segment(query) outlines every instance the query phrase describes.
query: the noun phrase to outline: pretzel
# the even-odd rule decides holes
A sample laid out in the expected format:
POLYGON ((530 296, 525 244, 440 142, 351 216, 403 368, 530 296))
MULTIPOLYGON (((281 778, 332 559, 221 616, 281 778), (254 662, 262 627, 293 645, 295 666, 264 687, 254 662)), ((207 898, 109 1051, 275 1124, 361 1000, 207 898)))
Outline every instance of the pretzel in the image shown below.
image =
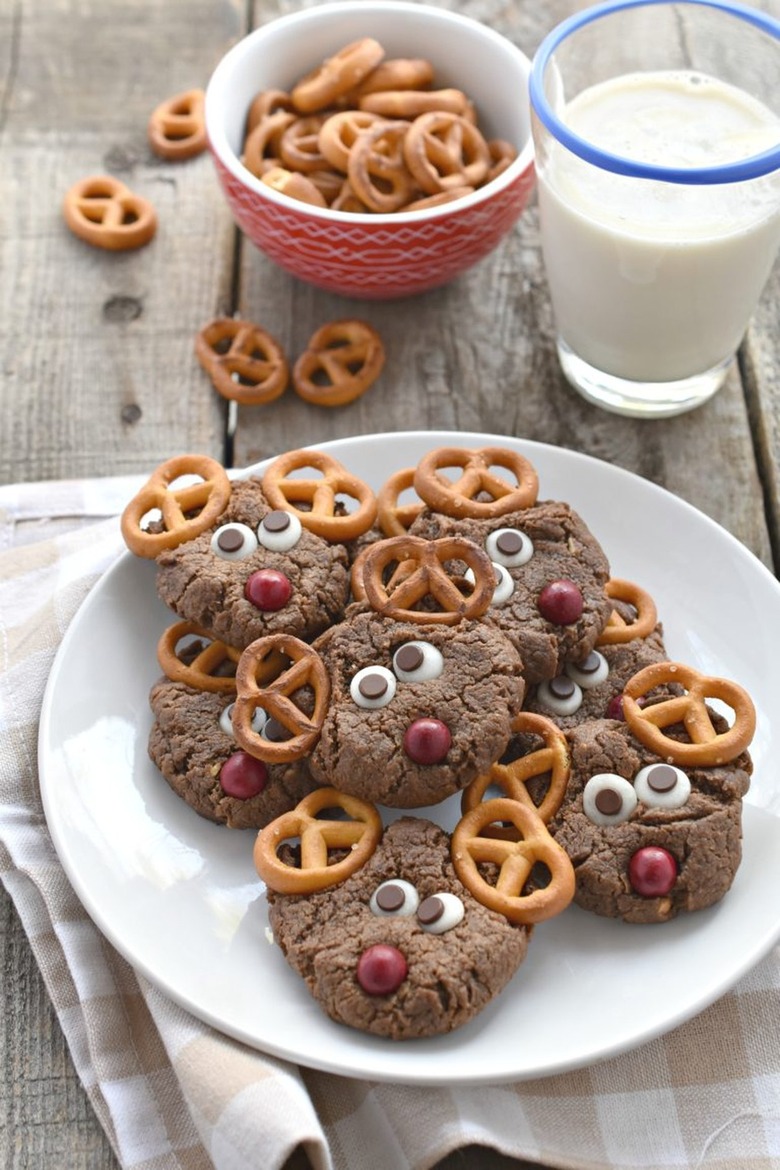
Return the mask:
POLYGON ((330 682, 322 660, 312 647, 291 635, 276 634, 263 637, 250 644, 241 654, 236 674, 236 700, 231 718, 236 741, 248 753, 269 763, 286 762, 299 759, 307 754, 318 739, 330 697, 330 682), (252 718, 259 707, 290 733, 290 738, 278 741, 265 739, 252 728, 252 718), (314 710, 310 717, 289 697, 304 686, 308 686, 314 691, 314 710), (283 656, 284 666, 275 677, 270 678, 272 664, 279 661, 279 656, 283 656))
POLYGON ((477 186, 485 180, 490 166, 490 156, 486 141, 473 122, 459 114, 435 111, 422 114, 413 121, 405 137, 403 150, 407 166, 420 188, 429 195, 455 186, 477 186))
POLYGON ((327 205, 331 206, 341 193, 345 177, 334 169, 323 169, 321 170, 308 172, 306 176, 309 181, 319 192, 323 197, 327 205))
POLYGON ((345 405, 363 394, 376 380, 384 366, 385 352, 380 335, 367 323, 352 318, 328 323, 316 331, 295 363, 292 376, 294 389, 299 396, 312 404, 331 407, 345 405))
POLYGON ((204 114, 204 91, 200 89, 191 89, 168 99, 157 106, 150 117, 147 129, 150 145, 158 156, 173 160, 188 159, 202 152, 208 146, 204 114))
POLYGON ((377 542, 369 547, 363 565, 362 585, 367 600, 375 611, 394 620, 453 625, 466 618, 476 618, 485 613, 491 602, 495 587, 495 574, 489 558, 483 549, 465 538, 454 536, 429 541, 407 534, 377 542), (464 560, 474 575, 474 588, 467 597, 445 569, 445 563, 451 560, 464 560), (427 597, 432 597, 442 607, 441 611, 417 610, 412 607, 427 597), (402 566, 402 572, 396 572, 388 584, 383 581, 383 571, 396 562, 402 566))
POLYGON ((517 924, 532 925, 560 913, 572 900, 575 888, 575 876, 571 862, 562 848, 555 843, 539 816, 525 804, 506 798, 496 798, 480 804, 462 817, 452 834, 451 851, 453 865, 460 880, 479 902, 517 924), (550 872, 550 884, 526 893, 522 892, 533 868, 540 861, 550 872), (484 829, 495 821, 512 823, 517 833, 517 840, 506 840, 481 835, 484 829), (499 866, 499 874, 494 887, 483 877, 478 868, 480 861, 499 866))
POLYGON ((246 137, 250 134, 261 120, 267 116, 272 115, 280 111, 294 114, 294 108, 290 94, 280 89, 272 89, 259 92, 255 97, 250 105, 246 121, 246 137))
POLYGON ((177 681, 198 690, 216 693, 230 693, 236 690, 235 669, 241 652, 214 638, 210 634, 194 623, 181 621, 167 628, 160 637, 157 647, 157 657, 161 668, 171 681, 177 681), (190 661, 184 661, 177 650, 183 640, 190 637, 197 638, 202 642, 202 647, 190 661), (217 673, 226 663, 234 665, 229 674, 217 673))
POLYGON ((347 97, 353 101, 364 95, 387 90, 417 90, 425 88, 433 82, 434 70, 431 62, 425 59, 407 58, 384 59, 347 97))
POLYGON ((294 809, 283 814, 260 831, 255 842, 253 854, 255 866, 259 875, 270 889, 282 894, 309 894, 338 884, 362 867, 377 847, 382 835, 382 821, 375 807, 367 802, 331 788, 320 788, 308 794, 294 809), (280 859, 278 850, 282 842, 297 838, 300 843, 300 867, 287 864, 280 859), (352 819, 323 820, 316 815, 329 808, 340 808, 352 819), (346 856, 329 865, 328 856, 330 849, 348 850, 346 856))
POLYGON ((491 139, 487 143, 490 160, 490 166, 487 177, 487 181, 491 181, 504 172, 517 157, 517 150, 511 143, 500 139, 491 139))
POLYGON ((355 193, 372 212, 385 213, 396 211, 411 199, 414 189, 414 181, 406 164, 404 152, 404 140, 410 127, 406 121, 381 121, 360 134, 349 152, 348 167, 348 177, 355 193))
POLYGON ((434 510, 455 518, 494 518, 535 504, 538 491, 538 476, 530 462, 518 452, 503 448, 462 449, 458 448, 439 448, 428 453, 418 463, 414 479, 414 487, 420 497, 434 510), (445 467, 460 467, 464 471, 458 480, 451 482, 439 472, 445 467), (492 466, 501 467, 511 472, 516 481, 514 485, 491 471, 492 466), (492 498, 486 501, 476 498, 481 494, 487 494, 492 498))
POLYGON ((323 169, 327 164, 327 160, 320 150, 319 139, 320 132, 327 118, 323 113, 304 117, 297 117, 284 129, 279 140, 279 152, 283 165, 291 169, 303 172, 323 169))
POLYGON ((691 667, 676 663, 660 662, 645 667, 629 680, 623 690, 623 715, 631 731, 643 745, 669 762, 681 766, 712 767, 733 760, 747 748, 752 739, 756 724, 755 708, 748 693, 735 682, 705 675, 691 667), (717 732, 706 704, 707 699, 719 699, 734 711, 734 723, 724 732, 717 732), (641 706, 641 702, 655 687, 679 684, 686 688, 686 694, 641 706), (665 735, 663 728, 683 723, 691 742, 681 742, 665 735))
POLYGON ((343 174, 347 174, 350 149, 360 134, 381 120, 377 114, 358 110, 348 109, 332 115, 324 121, 320 130, 318 142, 320 151, 330 164, 343 174))
POLYGON ((358 101, 358 109, 388 118, 400 118, 413 119, 425 113, 441 111, 467 116, 472 104, 462 91, 450 88, 432 91, 416 90, 389 90, 371 93, 360 97, 358 101))
POLYGON ((633 621, 626 621, 617 609, 612 611, 610 618, 596 641, 596 646, 622 644, 641 637, 646 637, 655 629, 657 622, 657 611, 653 597, 633 582, 614 578, 607 581, 604 591, 609 598, 627 603, 635 609, 637 615, 633 621))
POLYGON ((411 212, 429 209, 457 200, 473 193, 476 188, 467 186, 454 187, 446 191, 414 200, 399 209, 404 212, 411 212))
POLYGON ((369 213, 369 209, 355 193, 348 179, 345 179, 337 196, 331 203, 331 209, 360 214, 365 214, 369 213))
POLYGON ((121 531, 128 548, 139 557, 154 558, 165 549, 173 548, 210 528, 226 507, 231 493, 230 481, 223 467, 208 456, 191 454, 175 457, 160 465, 122 512, 121 531), (155 510, 160 510, 163 529, 158 532, 148 532, 141 527, 144 516, 155 510), (198 475, 200 481, 171 490, 170 485, 180 477, 198 475))
POLYGON ((374 39, 367 37, 346 45, 298 82, 291 91, 291 98, 296 109, 304 114, 324 109, 361 83, 381 61, 385 54, 382 45, 374 39))
POLYGON ((215 388, 223 397, 245 404, 266 404, 276 399, 285 391, 289 378, 289 367, 281 346, 267 331, 252 323, 229 317, 218 317, 202 327, 195 339, 195 351, 200 364, 208 374, 215 388))
POLYGON ((345 542, 352 540, 369 529, 376 519, 376 499, 370 487, 357 477, 352 475, 332 456, 312 450, 294 450, 279 456, 267 469, 262 478, 263 491, 271 507, 292 511, 304 527, 327 540, 345 542), (354 512, 342 515, 337 512, 337 497, 340 493, 357 501, 358 507, 354 512), (322 473, 319 478, 298 478, 289 474, 300 469, 313 469, 322 473), (304 503, 311 506, 309 510, 296 508, 295 503, 304 503))
POLYGON ((276 110, 257 120, 244 142, 242 162, 256 177, 262 176, 269 168, 280 164, 280 142, 282 134, 295 120, 295 115, 284 110, 276 110))
POLYGON ((387 537, 405 534, 425 506, 419 499, 402 505, 399 500, 402 493, 413 487, 415 468, 407 468, 395 472, 384 483, 377 495, 377 519, 383 533, 387 537))
MULTIPOLYGON (((461 799, 462 812, 466 813, 479 805, 490 785, 498 785, 509 798, 524 804, 537 814, 546 825, 558 811, 567 789, 571 766, 570 754, 566 737, 562 730, 546 717, 528 712, 519 712, 512 721, 511 729, 514 734, 532 734, 543 738, 544 747, 528 752, 507 764, 495 762, 487 772, 476 778, 463 792, 461 799), (537 807, 528 790, 528 781, 550 773, 550 779, 543 798, 537 807)), ((513 832, 495 825, 484 828, 484 835, 506 838, 513 832)))
POLYGON ((63 214, 66 224, 75 235, 93 245, 111 251, 121 251, 141 247, 150 241, 156 232, 157 218, 154 208, 149 201, 131 191, 127 186, 111 176, 96 175, 82 179, 67 192, 63 205, 63 214))
POLYGON ((327 203, 324 197, 315 185, 305 174, 288 170, 282 167, 271 167, 263 172, 260 177, 262 182, 283 194, 289 197, 313 206, 326 207, 327 203))

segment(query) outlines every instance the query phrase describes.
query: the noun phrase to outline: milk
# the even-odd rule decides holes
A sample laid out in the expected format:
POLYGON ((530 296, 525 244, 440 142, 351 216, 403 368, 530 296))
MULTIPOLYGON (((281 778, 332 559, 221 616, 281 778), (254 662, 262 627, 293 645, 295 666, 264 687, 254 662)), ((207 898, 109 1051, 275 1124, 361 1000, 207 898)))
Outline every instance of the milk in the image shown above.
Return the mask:
MULTIPOLYGON (((537 161, 545 263, 559 335, 578 356, 605 373, 636 381, 670 381, 699 374, 728 359, 736 350, 771 269, 780 238, 780 177, 776 174, 745 182, 711 186, 664 183, 619 175, 588 164, 551 139, 537 161)), ((557 113, 579 136, 609 152, 650 164, 680 167, 709 167, 758 154, 780 142, 780 120, 771 110, 740 89, 698 72, 629 73, 586 89, 557 113)))

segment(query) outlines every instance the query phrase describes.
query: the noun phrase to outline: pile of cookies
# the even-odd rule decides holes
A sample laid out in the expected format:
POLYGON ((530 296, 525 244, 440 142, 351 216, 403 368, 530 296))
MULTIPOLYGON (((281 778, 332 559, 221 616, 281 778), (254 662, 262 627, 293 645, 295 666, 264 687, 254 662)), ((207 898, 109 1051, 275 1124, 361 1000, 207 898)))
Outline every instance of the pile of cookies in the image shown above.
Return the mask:
POLYGON ((537 471, 520 453, 504 448, 440 448, 392 476, 377 494, 324 451, 292 451, 273 461, 261 476, 231 480, 220 465, 204 457, 184 455, 161 465, 123 513, 122 530, 132 552, 156 560, 158 594, 176 617, 157 648, 163 676, 152 686, 149 754, 167 782, 196 812, 226 826, 257 829, 253 859, 267 888, 273 939, 330 1018, 377 1035, 402 1039, 446 1033, 470 1020, 506 985, 524 958, 533 929, 574 902, 590 912, 632 922, 661 922, 711 904, 727 893, 741 858, 741 801, 749 785, 755 713, 749 696, 738 684, 669 660, 653 599, 637 585, 612 577, 606 554, 582 518, 564 501, 539 500, 537 471), (459 793, 462 815, 451 835, 436 823, 434 806, 459 793))

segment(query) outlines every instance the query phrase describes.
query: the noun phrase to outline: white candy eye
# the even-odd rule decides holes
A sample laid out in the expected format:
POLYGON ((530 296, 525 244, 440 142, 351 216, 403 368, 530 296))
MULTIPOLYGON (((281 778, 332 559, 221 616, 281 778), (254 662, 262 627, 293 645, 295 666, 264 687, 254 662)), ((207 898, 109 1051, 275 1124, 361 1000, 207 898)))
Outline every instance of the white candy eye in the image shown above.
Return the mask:
POLYGON ((575 681, 566 674, 542 682, 538 685, 536 693, 536 701, 545 709, 554 714, 562 716, 572 715, 578 711, 583 701, 582 691, 575 681))
MULTIPOLYGON (((492 562, 496 578, 496 582, 490 604, 494 606, 501 606, 507 602, 514 592, 515 584, 507 569, 500 562, 492 562)), ((464 578, 473 585, 475 581, 475 576, 472 569, 467 568, 464 573, 464 578)))
POLYGON ((385 667, 378 665, 363 668, 356 673, 350 682, 350 693, 353 700, 358 706, 368 709, 374 709, 383 707, 390 703, 396 692, 396 679, 393 673, 385 667))
POLYGON ((219 557, 226 560, 236 561, 241 560, 253 554, 258 546, 257 537, 247 525, 240 523, 229 523, 218 528, 214 533, 211 540, 211 550, 219 557))
POLYGON ((564 669, 566 674, 580 687, 586 690, 594 687, 605 681, 609 675, 609 666, 605 657, 597 651, 592 651, 581 663, 567 663, 564 669))
POLYGON ((270 551, 284 552, 294 547, 300 539, 302 531, 300 520, 294 514, 281 510, 273 510, 267 514, 257 528, 257 539, 262 546, 270 551))
POLYGON ((678 808, 685 804, 689 798, 691 789, 690 781, 687 775, 677 767, 664 763, 655 763, 642 768, 634 778, 634 789, 639 800, 648 806, 663 808, 678 808))
POLYGON ((485 542, 485 548, 492 561, 508 568, 518 567, 524 565, 532 558, 534 551, 533 543, 527 535, 518 529, 510 528, 500 528, 488 535, 485 542))
POLYGON ((444 659, 439 649, 429 643, 422 641, 413 641, 404 644, 397 649, 393 656, 393 670, 398 679, 405 682, 420 682, 433 680, 442 674, 444 667, 444 659))
POLYGON ((424 899, 417 908, 417 920, 421 927, 428 933, 441 934, 453 928, 463 919, 465 911, 461 899, 454 894, 445 891, 437 893, 424 899))
POLYGON ((372 913, 380 917, 410 916, 416 912, 420 902, 418 893, 412 884, 402 879, 394 879, 382 883, 372 894, 369 904, 372 913))
POLYGON ((634 787, 624 778, 616 774, 604 773, 595 775, 588 780, 583 793, 583 809, 587 817, 595 824, 601 826, 617 825, 628 819, 638 803, 634 787))
MULTIPOLYGON (((232 716, 235 703, 230 703, 222 712, 219 720, 220 728, 227 734, 233 737, 232 716)), ((267 714, 263 709, 258 707, 254 711, 251 722, 251 729, 259 735, 262 733, 268 718, 267 714)))

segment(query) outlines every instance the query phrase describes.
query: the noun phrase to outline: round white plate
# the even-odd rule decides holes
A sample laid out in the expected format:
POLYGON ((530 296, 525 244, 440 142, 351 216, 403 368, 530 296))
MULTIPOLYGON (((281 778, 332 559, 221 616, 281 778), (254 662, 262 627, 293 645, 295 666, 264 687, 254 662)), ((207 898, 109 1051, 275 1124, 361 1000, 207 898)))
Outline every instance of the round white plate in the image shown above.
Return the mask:
MULTIPOLYGON (((664 624, 669 655, 708 672, 734 679, 750 690, 758 708, 754 777, 744 812, 744 859, 731 891, 718 907, 659 926, 633 926, 597 918, 574 908, 535 929, 527 959, 504 992, 468 1026, 444 1038, 398 1043, 367 1036, 328 1021, 269 939, 264 891, 252 865, 253 832, 230 831, 201 819, 173 794, 147 758, 148 691, 157 677, 156 641, 173 616, 155 597, 154 564, 124 554, 90 593, 62 641, 47 688, 40 726, 40 774, 46 814, 55 845, 75 890, 97 925, 134 967, 202 1020, 258 1049, 311 1067, 372 1079, 425 1084, 493 1082, 552 1074, 616 1054, 672 1028, 717 998, 766 953, 780 935, 780 789, 776 781, 780 722, 770 716, 780 708, 780 584, 738 541, 686 503, 634 475, 569 451, 503 437, 442 432, 414 432, 356 438, 323 445, 352 471, 377 487, 392 472, 442 445, 515 447, 530 457, 540 474, 540 497, 569 500, 600 539, 615 575, 632 579, 653 593, 664 624)), ((451 828, 452 798, 433 813, 451 828)))

